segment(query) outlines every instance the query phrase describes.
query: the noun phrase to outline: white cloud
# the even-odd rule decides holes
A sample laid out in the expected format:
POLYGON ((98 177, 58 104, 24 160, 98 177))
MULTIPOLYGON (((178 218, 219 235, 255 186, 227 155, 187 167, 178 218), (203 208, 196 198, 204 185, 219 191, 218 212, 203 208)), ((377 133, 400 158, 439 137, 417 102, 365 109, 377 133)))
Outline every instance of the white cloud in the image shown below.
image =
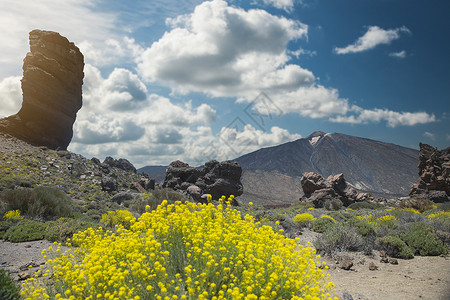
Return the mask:
POLYGON ((434 141, 436 139, 435 134, 425 131, 427 132, 424 132, 423 136, 429 139, 434 141))
POLYGON ((434 122, 437 120, 434 114, 429 114, 425 112, 397 112, 386 109, 380 109, 376 108, 372 110, 363 109, 354 105, 351 110, 357 114, 355 115, 351 115, 331 117, 329 121, 340 123, 362 124, 366 124, 370 122, 377 122, 386 121, 389 127, 395 127, 400 125, 407 126, 413 126, 419 124, 424 124, 434 122))
POLYGON ((118 15, 95 11, 95 7, 99 0, 67 0, 63 1, 47 0, 36 1, 32 0, 24 0, 20 1, 10 0, 2 0, 0 12, 0 28, 3 28, 0 34, 2 45, 0 49, 0 63, 3 67, 0 71, 0 78, 8 76, 21 74, 22 61, 29 49, 28 44, 28 33, 34 29, 38 29, 55 31, 66 37, 77 45, 88 38, 92 42, 104 40, 106 35, 111 38, 119 34, 121 29, 115 27, 118 15))
POLYGON ((381 44, 390 44, 394 40, 400 38, 400 33, 411 33, 409 29, 404 26, 399 28, 393 29, 385 30, 377 26, 370 26, 367 32, 362 36, 354 43, 342 48, 337 47, 334 49, 337 54, 342 54, 355 53, 369 50, 381 44))
POLYGON ((389 56, 399 58, 405 58, 406 56, 406 51, 402 50, 404 51, 394 52, 389 54, 389 56))
POLYGON ((98 67, 112 65, 117 65, 121 63, 134 63, 134 59, 143 53, 143 48, 135 42, 134 38, 124 37, 120 39, 115 39, 111 38, 103 41, 89 41, 85 40, 77 45, 85 57, 85 62, 92 64, 98 67))
POLYGON ((450 134, 446 134, 446 140, 450 140, 450 134))
POLYGON ((288 12, 292 11, 292 10, 294 6, 294 0, 263 0, 264 4, 267 5, 271 5, 277 8, 282 9, 288 12))
POLYGON ((20 81, 21 77, 11 76, 13 77, 8 77, 3 79, 0 83, 0 97, 1 101, 0 112, 0 118, 8 116, 14 114, 18 112, 21 106, 22 102, 22 94, 21 85, 20 81))
POLYGON ((173 28, 144 52, 139 61, 138 70, 145 80, 161 82, 171 87, 177 93, 187 93, 193 91, 202 92, 215 97, 225 96, 230 97, 246 96, 253 95, 255 90, 272 89, 293 89, 303 85, 310 85, 315 79, 311 72, 296 65, 286 65, 290 58, 286 53, 286 46, 290 41, 307 36, 307 26, 299 22, 271 15, 264 10, 251 10, 247 11, 227 5, 226 1, 216 0, 203 3, 195 8, 193 13, 170 19, 166 23, 173 28))

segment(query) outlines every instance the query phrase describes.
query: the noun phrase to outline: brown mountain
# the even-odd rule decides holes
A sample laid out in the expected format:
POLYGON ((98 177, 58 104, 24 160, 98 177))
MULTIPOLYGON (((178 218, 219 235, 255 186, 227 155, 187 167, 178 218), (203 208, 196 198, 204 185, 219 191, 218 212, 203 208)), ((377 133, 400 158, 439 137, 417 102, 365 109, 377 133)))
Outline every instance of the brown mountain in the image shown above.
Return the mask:
POLYGON ((315 171, 325 177, 334 174, 342 173, 349 184, 359 190, 382 196, 391 197, 407 195, 411 186, 417 179, 417 166, 419 151, 396 145, 368 139, 337 133, 326 133, 318 131, 305 138, 273 147, 264 148, 234 159, 241 164, 243 171, 242 181, 244 186, 244 195, 240 197, 245 201, 256 201, 262 204, 296 202, 301 194, 300 179, 303 172, 315 171), (279 187, 283 187, 282 192, 279 187))

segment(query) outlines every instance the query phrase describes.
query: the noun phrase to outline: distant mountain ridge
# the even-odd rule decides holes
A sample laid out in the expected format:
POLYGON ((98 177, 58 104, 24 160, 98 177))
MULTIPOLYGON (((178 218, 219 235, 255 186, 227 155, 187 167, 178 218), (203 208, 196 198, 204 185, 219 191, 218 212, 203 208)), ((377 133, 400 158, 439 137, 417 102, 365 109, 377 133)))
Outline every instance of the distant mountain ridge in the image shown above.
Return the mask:
MULTIPOLYGON (((302 194, 300 179, 303 173, 312 171, 319 173, 325 178, 334 174, 343 173, 347 182, 358 190, 388 197, 407 196, 412 184, 416 182, 418 177, 417 168, 419 154, 417 150, 379 141, 337 133, 327 133, 316 131, 307 137, 279 145, 260 149, 237 158, 233 160, 239 162, 243 170, 241 179, 244 186, 244 194, 240 197, 244 202, 249 201, 257 202, 261 204, 276 204, 296 202, 302 194)), ((160 178, 165 172, 165 167, 145 167, 138 170, 140 172, 144 171, 160 178)))
MULTIPOLYGON (((348 183, 359 190, 379 194, 395 196, 407 195, 411 186, 417 179, 417 167, 419 151, 412 149, 388 143, 337 133, 327 133, 316 131, 307 137, 280 145, 261 149, 234 159, 242 165, 244 176, 255 176, 255 171, 262 172, 277 172, 291 177, 300 178, 304 172, 314 171, 325 177, 334 174, 343 173, 348 183)), ((244 181, 244 191, 253 194, 258 194, 256 190, 245 190, 247 177, 244 181)), ((252 178, 253 186, 257 186, 252 178)), ((263 188, 267 190, 267 185, 263 188)))

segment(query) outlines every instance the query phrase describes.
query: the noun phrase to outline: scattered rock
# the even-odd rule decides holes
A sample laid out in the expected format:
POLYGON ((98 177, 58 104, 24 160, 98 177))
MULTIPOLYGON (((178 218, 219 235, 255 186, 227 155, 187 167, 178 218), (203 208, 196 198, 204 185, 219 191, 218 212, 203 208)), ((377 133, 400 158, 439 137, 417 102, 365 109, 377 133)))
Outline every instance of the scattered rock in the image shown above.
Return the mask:
POLYGON ((419 181, 411 187, 410 196, 416 198, 424 198, 436 202, 445 202, 450 201, 450 147, 440 150, 429 145, 420 143, 419 164, 418 163, 419 173, 419 181))
POLYGON ((389 258, 389 260, 388 260, 390 264, 397 265, 398 265, 398 260, 394 258, 389 258))
POLYGON ((341 269, 346 270, 350 270, 353 266, 353 262, 351 261, 344 261, 340 266, 341 269))
POLYGON ((34 30, 29 33, 30 51, 24 59, 22 85, 23 103, 18 113, 0 120, 0 131, 10 134, 28 143, 53 149, 67 149, 73 135, 72 125, 75 121, 77 112, 82 106, 82 93, 84 58, 78 48, 64 37, 55 32, 49 31, 34 30))
POLYGON ((132 200, 134 197, 132 193, 127 191, 128 192, 120 192, 115 195, 111 198, 111 202, 115 202, 119 204, 123 203, 125 201, 132 200))
POLYGON ((103 191, 112 192, 117 190, 117 185, 116 181, 112 178, 108 176, 102 178, 101 185, 103 191))
POLYGON ((20 272, 22 273, 18 273, 18 276, 19 280, 25 280, 29 278, 31 278, 31 276, 30 272, 20 272))
POLYGON ((139 193, 145 193, 146 191, 147 190, 143 187, 142 187, 140 183, 136 182, 132 182, 130 186, 130 190, 131 189, 141 192, 139 193))
POLYGON ((378 270, 378 266, 373 262, 370 262, 369 265, 369 270, 373 271, 378 270))
POLYGON ((338 292, 340 293, 336 293, 336 298, 337 296, 339 300, 353 300, 355 299, 351 296, 352 295, 346 292, 338 292))
POLYGON ((381 263, 389 263, 389 258, 385 257, 382 257, 380 260, 381 263))

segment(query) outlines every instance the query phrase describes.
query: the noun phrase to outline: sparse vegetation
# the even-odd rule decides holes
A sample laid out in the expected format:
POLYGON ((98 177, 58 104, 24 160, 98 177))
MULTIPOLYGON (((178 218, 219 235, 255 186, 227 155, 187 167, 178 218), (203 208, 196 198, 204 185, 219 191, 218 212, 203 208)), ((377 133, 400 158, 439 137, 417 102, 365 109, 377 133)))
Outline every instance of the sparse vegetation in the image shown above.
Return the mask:
POLYGON ((20 299, 20 288, 15 284, 11 278, 9 273, 6 271, 0 268, 0 299, 5 300, 13 300, 20 299))

